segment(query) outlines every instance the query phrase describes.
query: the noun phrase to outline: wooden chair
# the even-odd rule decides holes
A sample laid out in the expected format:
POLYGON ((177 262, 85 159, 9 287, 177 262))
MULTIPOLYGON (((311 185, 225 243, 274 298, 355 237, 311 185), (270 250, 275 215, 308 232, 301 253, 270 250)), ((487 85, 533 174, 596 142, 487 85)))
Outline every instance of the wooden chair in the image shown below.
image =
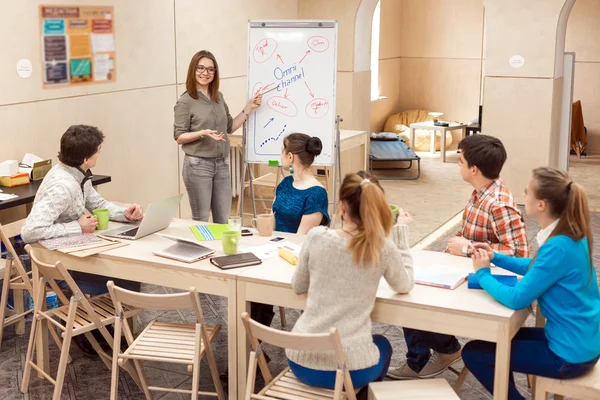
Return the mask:
MULTIPOLYGON (((113 338, 105 327, 114 323, 115 319, 115 311, 108 294, 101 295, 88 298, 84 295, 63 265, 59 260, 53 265, 41 262, 37 257, 33 248, 27 244, 26 249, 32 260, 32 270, 37 271, 40 277, 39 285, 34 292, 34 313, 25 363, 21 391, 27 394, 32 367, 36 370, 40 375, 54 385, 53 400, 60 400, 69 356, 71 339, 77 335, 84 334, 107 367, 111 368, 111 357, 104 352, 92 334, 92 330, 98 329, 109 345, 113 345, 113 338), (49 330, 61 348, 61 353, 55 380, 35 364, 33 357, 36 346, 42 335, 41 323, 49 323, 49 330), (45 296, 47 285, 56 293, 59 300, 63 305, 57 308, 45 311, 45 296), (73 294, 71 298, 67 299, 56 281, 65 281, 73 294), (62 343, 54 330, 62 331, 62 343)), ((127 318, 139 314, 142 310, 128 307, 122 311, 127 318)), ((132 374, 132 378, 139 384, 138 378, 133 368, 124 368, 132 374)), ((116 337, 120 340, 120 334, 116 337)))
POLYGON ((260 324, 251 319, 248 313, 244 312, 241 317, 246 330, 251 349, 245 399, 267 400, 272 399, 299 400, 324 400, 328 399, 343 400, 341 399, 356 400, 355 392, 349 373, 345 365, 345 358, 342 348, 339 334, 335 328, 331 329, 329 333, 321 334, 298 334, 280 331, 260 324), (333 390, 312 387, 299 382, 288 367, 277 376, 273 378, 268 368, 259 340, 283 348, 299 350, 307 350, 320 352, 329 351, 335 351, 338 367, 336 371, 335 389, 333 390), (266 386, 258 394, 254 394, 254 389, 257 366, 259 367, 265 380, 266 386))
POLYGON ((114 306, 116 319, 115 326, 115 338, 113 346, 113 362, 110 400, 116 400, 118 389, 118 366, 124 366, 131 360, 140 379, 143 391, 147 399, 152 399, 150 391, 173 392, 191 394, 191 399, 196 399, 198 395, 206 395, 215 396, 220 400, 226 400, 221 384, 212 348, 212 344, 221 328, 219 324, 211 327, 205 324, 197 292, 193 287, 188 293, 182 293, 166 295, 156 295, 133 292, 116 286, 111 280, 107 284, 114 306), (183 364, 188 365, 188 371, 192 372, 192 390, 187 390, 148 386, 141 364, 143 360, 183 364), (124 311, 127 306, 138 307, 142 309, 165 310, 173 310, 191 308, 196 312, 196 324, 189 324, 163 323, 155 320, 151 321, 135 340, 128 324, 123 322, 127 315, 124 311), (211 375, 217 392, 199 392, 200 362, 205 355, 207 357, 211 375), (123 330, 129 347, 121 353, 119 338, 123 330))
POLYGON ((593 399, 600 399, 600 365, 597 364, 594 369, 587 374, 581 377, 572 379, 560 380, 537 376, 535 380, 535 400, 547 400, 547 394, 554 393, 554 400, 563 400, 565 396, 580 400, 593 399))
POLYGON ((405 400, 424 399, 447 400, 459 400, 459 398, 445 379, 424 379, 422 380, 392 381, 376 382, 369 384, 368 400, 405 400))
POLYGON ((12 324, 16 324, 16 330, 17 334, 23 334, 25 326, 25 317, 34 310, 24 310, 23 297, 23 290, 27 290, 33 299, 31 277, 31 273, 27 273, 10 240, 21 233, 20 232, 25 220, 21 220, 4 226, 0 225, 0 242, 4 244, 7 249, 10 256, 2 266, 4 260, 0 259, 0 267, 3 279, 2 286, 2 292, 0 300, 0 347, 2 343, 3 333, 4 327, 12 324), (14 310, 7 310, 8 295, 10 290, 13 290, 14 310), (17 271, 13 277, 13 269, 17 271))

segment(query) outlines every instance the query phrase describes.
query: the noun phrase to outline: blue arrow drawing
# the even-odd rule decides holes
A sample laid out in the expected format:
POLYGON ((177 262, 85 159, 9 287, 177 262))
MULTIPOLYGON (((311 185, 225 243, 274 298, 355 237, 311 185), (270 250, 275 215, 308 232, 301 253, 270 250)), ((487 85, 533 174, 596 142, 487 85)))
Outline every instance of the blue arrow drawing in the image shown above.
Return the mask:
POLYGON ((275 118, 270 118, 269 120, 263 128, 266 128, 274 119, 275 118))

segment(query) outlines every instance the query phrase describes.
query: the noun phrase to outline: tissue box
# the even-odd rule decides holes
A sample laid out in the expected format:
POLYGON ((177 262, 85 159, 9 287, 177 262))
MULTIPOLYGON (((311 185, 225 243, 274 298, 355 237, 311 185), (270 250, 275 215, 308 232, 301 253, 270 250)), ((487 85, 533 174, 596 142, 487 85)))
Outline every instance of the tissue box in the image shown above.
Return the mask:
POLYGON ((29 174, 25 173, 18 173, 11 176, 0 176, 0 186, 11 187, 29 184, 30 180, 29 179, 29 174))
POLYGON ((0 176, 4 176, 9 177, 14 175, 18 173, 19 171, 19 164, 17 160, 8 160, 1 163, 0 164, 0 176))

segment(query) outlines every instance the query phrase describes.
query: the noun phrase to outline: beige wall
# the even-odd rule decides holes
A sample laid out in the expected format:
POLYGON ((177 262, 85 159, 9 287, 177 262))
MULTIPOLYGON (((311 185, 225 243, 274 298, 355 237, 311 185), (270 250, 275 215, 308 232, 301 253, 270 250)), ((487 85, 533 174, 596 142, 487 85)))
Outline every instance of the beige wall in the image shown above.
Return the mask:
MULTIPOLYGON (((483 98, 484 44, 484 9, 482 0, 381 0, 381 26, 379 80, 380 94, 388 99, 371 102, 371 131, 380 131, 389 115, 410 108, 422 108, 444 112, 448 120, 469 120, 477 116, 478 101, 483 98)), ((588 151, 600 152, 600 114, 594 111, 600 109, 600 41, 600 0, 577 0, 570 15, 567 27, 566 51, 576 52, 574 100, 582 100, 585 123, 588 129, 588 151)), ((533 75, 553 76, 552 63, 540 64, 528 62, 539 58, 534 53, 527 57, 527 68, 518 70, 520 76, 533 75)), ((506 54, 500 53, 490 60, 490 75, 499 75, 506 72, 506 54)), ((494 36, 500 41, 508 39, 503 34, 494 36)), ((508 73, 516 71, 511 68, 508 73)))
MULTIPOLYGON (((112 83, 42 90, 42 78, 38 7, 41 1, 13 2, 0 2, 0 36, 11 39, 0 41, 0 148, 0 159, 21 159, 26 151, 56 160, 60 137, 69 125, 79 123, 96 125, 104 131, 106 139, 95 173, 112 175, 112 183, 101 187, 102 194, 113 201, 146 203, 180 191, 179 150, 172 137, 173 106, 179 94, 177 83, 184 83, 190 57, 199 49, 206 48, 214 52, 222 69, 222 91, 233 111, 243 108, 246 89, 245 77, 246 69, 247 19, 295 19, 298 14, 298 0, 254 0, 251 4, 244 0, 229 0, 213 2, 209 8, 194 0, 73 0, 65 4, 114 6, 117 62, 117 81, 112 83), (34 73, 29 79, 20 79, 15 71, 16 61, 22 58, 31 59, 34 73)), ((183 200, 182 216, 189 216, 189 205, 183 200)), ((351 109, 352 98, 346 107, 351 109)))
POLYGON ((481 89, 484 10, 482 0, 381 0, 380 74, 379 79, 380 94, 388 99, 373 102, 371 108, 371 131, 381 130, 385 121, 390 114, 409 109, 427 109, 444 113, 444 118, 450 121, 469 121, 477 116, 481 89))

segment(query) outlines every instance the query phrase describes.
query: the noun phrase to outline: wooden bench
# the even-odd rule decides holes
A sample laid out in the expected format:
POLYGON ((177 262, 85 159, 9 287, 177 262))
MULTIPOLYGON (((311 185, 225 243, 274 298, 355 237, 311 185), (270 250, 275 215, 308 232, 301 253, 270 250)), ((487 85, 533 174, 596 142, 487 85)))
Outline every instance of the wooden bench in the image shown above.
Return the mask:
POLYGON ((369 385, 368 400, 411 400, 417 399, 438 400, 460 400, 455 392, 445 379, 427 379, 425 380, 389 381, 371 383, 369 385))
POLYGON ((554 400, 563 400, 565 395, 579 400, 596 399, 600 399, 600 364, 597 364, 591 372, 579 378, 560 380, 537 376, 536 375, 535 394, 535 400, 543 400, 547 399, 547 394, 554 394, 554 400))

